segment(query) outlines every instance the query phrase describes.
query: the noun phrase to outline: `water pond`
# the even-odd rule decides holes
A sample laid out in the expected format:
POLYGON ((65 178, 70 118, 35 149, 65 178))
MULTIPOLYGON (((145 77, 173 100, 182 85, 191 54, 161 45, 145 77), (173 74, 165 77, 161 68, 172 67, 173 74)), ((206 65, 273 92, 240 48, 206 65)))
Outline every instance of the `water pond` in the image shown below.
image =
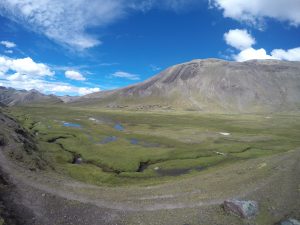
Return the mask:
POLYGON ((118 124, 115 124, 114 128, 119 131, 124 131, 124 128, 121 124, 117 123, 118 124))
POLYGON ((105 138, 99 143, 103 144, 106 144, 117 141, 118 138, 115 136, 110 136, 105 138))
POLYGON ((67 127, 80 128, 81 128, 81 125, 76 123, 63 122, 63 126, 67 127))

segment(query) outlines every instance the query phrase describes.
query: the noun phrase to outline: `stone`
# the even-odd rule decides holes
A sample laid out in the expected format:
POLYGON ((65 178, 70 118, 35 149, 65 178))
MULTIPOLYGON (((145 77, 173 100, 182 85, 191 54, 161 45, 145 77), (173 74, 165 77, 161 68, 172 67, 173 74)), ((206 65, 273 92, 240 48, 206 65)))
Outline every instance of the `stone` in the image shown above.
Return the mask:
POLYGON ((81 157, 74 157, 73 162, 73 164, 81 164, 83 161, 81 157))
POLYGON ((237 216, 242 217, 240 218, 248 219, 257 215, 258 213, 258 203, 255 201, 245 201, 237 200, 233 199, 235 200, 228 200, 224 201, 224 205, 223 203, 224 209, 225 211, 237 216))
POLYGON ((284 220, 278 223, 278 225, 300 225, 300 222, 298 220, 290 218, 291 219, 284 220))

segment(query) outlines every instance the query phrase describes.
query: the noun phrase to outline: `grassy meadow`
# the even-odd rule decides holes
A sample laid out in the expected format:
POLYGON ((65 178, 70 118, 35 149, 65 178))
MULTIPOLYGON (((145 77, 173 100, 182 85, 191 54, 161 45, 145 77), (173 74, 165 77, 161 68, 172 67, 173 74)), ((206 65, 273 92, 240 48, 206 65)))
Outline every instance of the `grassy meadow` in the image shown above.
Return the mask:
POLYGON ((56 106, 46 107, 40 106, 10 108, 8 113, 15 118, 27 129, 34 134, 38 143, 40 154, 47 162, 49 167, 60 173, 81 181, 98 185, 116 186, 125 185, 142 185, 155 184, 208 171, 226 164, 257 157, 280 153, 300 146, 300 115, 247 115, 203 114, 195 112, 153 112, 131 111, 96 109, 56 106), (79 157, 83 161, 80 163, 74 163, 79 157))

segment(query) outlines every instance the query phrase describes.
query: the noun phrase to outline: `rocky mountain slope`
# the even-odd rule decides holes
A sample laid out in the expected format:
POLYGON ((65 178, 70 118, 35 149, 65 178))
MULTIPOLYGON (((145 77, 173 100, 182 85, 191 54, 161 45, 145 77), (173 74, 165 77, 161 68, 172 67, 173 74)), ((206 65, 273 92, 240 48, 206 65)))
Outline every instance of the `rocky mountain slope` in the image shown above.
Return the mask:
POLYGON ((150 109, 175 109, 192 110, 208 112, 239 112, 292 111, 299 111, 300 107, 300 62, 290 62, 271 60, 255 60, 243 62, 234 62, 215 59, 209 59, 205 60, 197 60, 173 66, 163 71, 159 74, 141 83, 117 90, 100 92, 84 96, 75 101, 77 105, 90 105, 100 107, 150 109))
POLYGON ((48 103, 58 103, 63 101, 59 99, 59 98, 53 95, 45 95, 35 90, 25 91, 27 90, 17 90, 12 88, 0 87, 0 105, 12 106, 17 105, 21 105, 35 103, 47 102, 48 103))

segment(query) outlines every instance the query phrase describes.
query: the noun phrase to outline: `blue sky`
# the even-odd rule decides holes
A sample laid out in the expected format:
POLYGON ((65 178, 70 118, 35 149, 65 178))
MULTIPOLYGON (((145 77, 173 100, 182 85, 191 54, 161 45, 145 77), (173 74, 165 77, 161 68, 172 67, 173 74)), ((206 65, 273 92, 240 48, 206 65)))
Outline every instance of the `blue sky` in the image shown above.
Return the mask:
POLYGON ((300 0, 254 0, 246 2, 242 0, 94 0, 87 1, 81 0, 26 0, 0 0, 0 85, 22 89, 36 89, 48 94, 52 93, 60 95, 82 95, 102 90, 107 90, 122 87, 142 81, 158 73, 169 66, 195 59, 218 58, 229 60, 242 61, 253 59, 272 59, 296 61, 300 61, 300 0))

